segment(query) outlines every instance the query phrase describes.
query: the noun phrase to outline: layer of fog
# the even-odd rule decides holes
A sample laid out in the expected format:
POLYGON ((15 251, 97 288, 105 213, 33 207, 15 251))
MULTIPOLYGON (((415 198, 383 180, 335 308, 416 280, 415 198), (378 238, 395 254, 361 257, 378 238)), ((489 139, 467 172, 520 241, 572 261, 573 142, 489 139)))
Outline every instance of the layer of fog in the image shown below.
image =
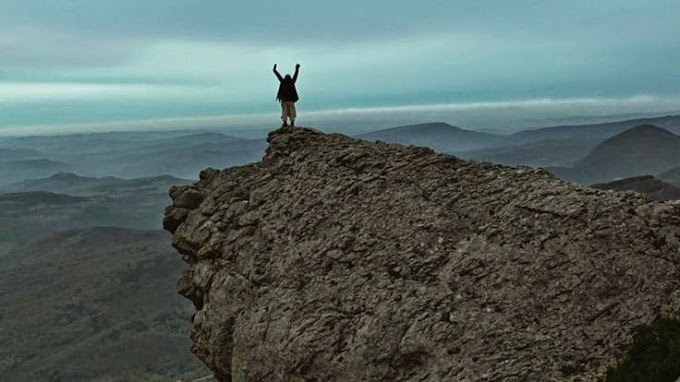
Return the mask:
MULTIPOLYGON (((325 131, 355 134, 403 125, 435 121, 445 122, 466 129, 503 134, 555 125, 572 125, 675 114, 680 113, 680 99, 644 96, 625 98, 536 99, 532 100, 395 106, 306 111, 304 101, 298 103, 298 125, 317 127, 325 131)), ((248 138, 260 138, 279 125, 278 110, 275 105, 270 113, 207 116, 198 118, 167 118, 120 122, 54 125, 16 126, 0 129, 0 136, 53 135, 113 131, 211 130, 248 138)))

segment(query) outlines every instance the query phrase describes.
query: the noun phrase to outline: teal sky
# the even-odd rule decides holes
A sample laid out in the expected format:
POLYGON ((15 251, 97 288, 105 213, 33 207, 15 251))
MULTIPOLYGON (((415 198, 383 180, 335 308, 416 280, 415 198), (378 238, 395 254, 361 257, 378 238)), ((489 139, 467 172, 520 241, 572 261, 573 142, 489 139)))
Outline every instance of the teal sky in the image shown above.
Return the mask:
POLYGON ((345 112, 360 122, 362 115, 377 119, 408 112, 408 120, 444 119, 473 128, 503 130, 500 119, 480 118, 481 114, 515 109, 506 125, 518 126, 530 120, 567 118, 590 115, 656 113, 680 110, 680 1, 674 0, 512 0, 439 0, 407 1, 389 0, 327 2, 294 0, 285 1, 163 0, 3 0, 0 5, 0 132, 33 132, 37 126, 51 125, 56 132, 65 125, 86 129, 107 129, 119 122, 158 120, 156 127, 173 127, 180 120, 188 127, 209 119, 227 124, 276 123, 278 107, 274 99, 277 84, 270 67, 276 62, 285 74, 298 62, 302 65, 299 83, 301 119, 305 112, 318 123, 340 120, 345 112))

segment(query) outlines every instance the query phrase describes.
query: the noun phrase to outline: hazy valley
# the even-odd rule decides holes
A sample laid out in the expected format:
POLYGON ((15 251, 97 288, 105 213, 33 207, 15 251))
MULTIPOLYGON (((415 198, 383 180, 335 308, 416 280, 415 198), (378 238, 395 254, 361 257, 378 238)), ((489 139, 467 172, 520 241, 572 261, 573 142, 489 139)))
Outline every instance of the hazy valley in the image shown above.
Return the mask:
POLYGON ((192 379, 207 375, 202 366, 189 352, 190 342, 187 328, 191 313, 190 305, 178 298, 174 290, 175 281, 182 269, 179 259, 173 254, 167 235, 159 231, 136 230, 111 227, 75 229, 55 232, 12 251, 9 257, 0 262, 0 371, 4 381, 86 381, 192 379))
POLYGON ((266 145, 263 139, 243 139, 216 133, 170 132, 166 135, 157 132, 141 133, 99 133, 44 137, 37 136, 29 137, 7 138, 0 141, 0 168, 4 169, 0 185, 5 185, 27 179, 49 176, 59 172, 69 172, 84 176, 100 177, 107 176, 130 178, 166 175, 192 179, 196 177, 196 169, 210 167, 226 167, 258 160, 266 145))

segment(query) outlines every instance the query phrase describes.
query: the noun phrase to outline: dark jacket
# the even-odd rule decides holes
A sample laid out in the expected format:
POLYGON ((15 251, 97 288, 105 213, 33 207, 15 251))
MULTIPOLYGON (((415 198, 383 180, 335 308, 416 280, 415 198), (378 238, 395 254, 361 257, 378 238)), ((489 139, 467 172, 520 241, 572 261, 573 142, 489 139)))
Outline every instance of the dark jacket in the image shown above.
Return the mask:
POLYGON ((299 67, 296 67, 294 75, 292 78, 287 74, 284 79, 274 68, 274 72, 280 82, 279 89, 277 95, 277 99, 281 102, 287 101, 288 102, 295 102, 299 100, 299 97, 295 87, 295 83, 297 79, 299 71, 299 67))

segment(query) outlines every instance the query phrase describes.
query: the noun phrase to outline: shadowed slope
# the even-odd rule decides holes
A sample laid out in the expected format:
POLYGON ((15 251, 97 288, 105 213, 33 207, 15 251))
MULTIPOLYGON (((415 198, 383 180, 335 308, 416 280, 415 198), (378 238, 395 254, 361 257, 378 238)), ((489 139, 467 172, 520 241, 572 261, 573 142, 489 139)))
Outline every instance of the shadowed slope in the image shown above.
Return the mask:
POLYGON ((174 279, 181 273, 181 263, 171 256, 165 233, 158 231, 141 231, 111 227, 74 230, 56 232, 41 240, 13 251, 8 258, 0 260, 0 374, 5 381, 169 380, 206 375, 199 363, 195 362, 189 351, 188 326, 190 315, 187 304, 173 295, 174 279))
POLYGON ((644 176, 628 178, 608 183, 591 185, 591 187, 604 190, 625 191, 634 191, 645 195, 652 200, 658 200, 662 201, 667 200, 676 200, 680 199, 680 188, 668 183, 662 181, 650 175, 644 176))
POLYGON ((577 166, 587 168, 593 172, 601 173, 608 177, 626 177, 647 174, 657 174, 671 169, 680 165, 680 136, 674 134, 661 128, 649 125, 642 125, 626 131, 601 143, 585 158, 577 166))

